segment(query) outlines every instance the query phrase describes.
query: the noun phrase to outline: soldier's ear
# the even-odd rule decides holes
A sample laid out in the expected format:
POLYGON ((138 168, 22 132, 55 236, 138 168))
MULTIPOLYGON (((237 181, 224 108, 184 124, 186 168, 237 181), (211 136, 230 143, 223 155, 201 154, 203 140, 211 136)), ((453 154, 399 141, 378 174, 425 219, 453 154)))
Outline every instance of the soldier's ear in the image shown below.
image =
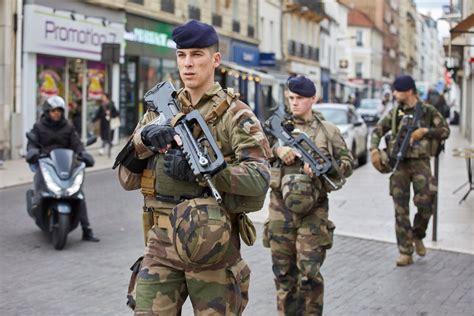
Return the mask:
POLYGON ((213 64, 214 68, 217 68, 221 63, 221 53, 219 52, 217 52, 213 54, 213 64))

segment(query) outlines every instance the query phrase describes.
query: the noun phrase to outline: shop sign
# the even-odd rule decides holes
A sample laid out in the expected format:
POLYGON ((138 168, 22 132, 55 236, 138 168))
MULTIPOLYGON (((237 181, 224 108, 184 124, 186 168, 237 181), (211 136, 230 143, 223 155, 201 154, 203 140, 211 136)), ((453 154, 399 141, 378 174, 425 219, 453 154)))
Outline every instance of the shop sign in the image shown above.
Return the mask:
MULTIPOLYGON (((124 28, 124 24, 112 22, 105 19, 95 17, 91 17, 75 12, 65 11, 37 5, 25 5, 24 25, 24 50, 28 52, 41 53, 50 55, 89 59, 90 60, 100 60, 101 54, 102 43, 114 43, 123 44, 124 28)), ((121 45, 121 56, 124 55, 124 45, 121 45)))
POLYGON ((260 53, 260 66, 275 66, 276 64, 276 62, 275 53, 260 53))
POLYGON ((250 46, 237 44, 233 44, 233 53, 234 61, 239 64, 246 66, 259 66, 259 59, 260 55, 259 51, 257 47, 250 46))
POLYGON ((125 39, 128 41, 141 43, 173 49, 177 48, 175 42, 170 38, 170 34, 153 31, 140 28, 134 28, 132 32, 125 32, 125 39))

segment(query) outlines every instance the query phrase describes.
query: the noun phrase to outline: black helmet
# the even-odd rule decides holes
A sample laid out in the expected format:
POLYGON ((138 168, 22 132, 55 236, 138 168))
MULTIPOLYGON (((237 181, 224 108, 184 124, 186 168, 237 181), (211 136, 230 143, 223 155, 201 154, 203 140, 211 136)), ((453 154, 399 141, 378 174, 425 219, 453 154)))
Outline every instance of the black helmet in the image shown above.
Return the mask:
POLYGON ((65 102, 63 98, 59 96, 51 96, 53 97, 49 97, 44 104, 44 111, 47 112, 53 109, 59 108, 60 109, 64 112, 65 110, 65 102))

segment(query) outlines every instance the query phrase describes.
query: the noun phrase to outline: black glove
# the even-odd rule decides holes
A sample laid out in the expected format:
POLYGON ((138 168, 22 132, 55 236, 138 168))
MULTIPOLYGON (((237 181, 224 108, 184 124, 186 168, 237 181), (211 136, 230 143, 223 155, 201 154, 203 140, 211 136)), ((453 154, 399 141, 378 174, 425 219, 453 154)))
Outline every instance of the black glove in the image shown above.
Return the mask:
POLYGON ((40 152, 38 148, 32 148, 28 150, 25 158, 28 163, 31 164, 37 163, 40 156, 40 152))
POLYGON ((177 134, 173 128, 169 126, 163 126, 151 124, 144 127, 141 132, 141 137, 144 144, 148 147, 154 151, 158 151, 161 149, 167 149, 167 145, 171 145, 174 140, 174 136, 177 134))
POLYGON ((86 167, 90 167, 94 166, 95 162, 95 161, 92 155, 86 151, 81 151, 83 152, 80 152, 78 156, 79 156, 79 160, 83 161, 86 165, 86 167))
POLYGON ((169 149, 164 156, 164 170, 165 174, 177 180, 186 181, 190 182, 195 181, 195 176, 181 150, 177 149, 169 149))

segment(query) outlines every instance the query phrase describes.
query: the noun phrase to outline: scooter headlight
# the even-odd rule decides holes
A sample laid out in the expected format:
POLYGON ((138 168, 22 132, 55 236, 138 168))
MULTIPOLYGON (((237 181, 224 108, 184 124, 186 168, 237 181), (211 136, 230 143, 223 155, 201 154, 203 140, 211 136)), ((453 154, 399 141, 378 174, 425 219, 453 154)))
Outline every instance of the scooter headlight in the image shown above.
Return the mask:
POLYGON ((83 182, 84 175, 84 171, 81 171, 75 178, 73 183, 70 187, 66 189, 66 193, 69 197, 70 196, 78 192, 80 189, 83 182))
POLYGON ((41 171, 46 185, 50 191, 54 194, 58 196, 61 195, 62 190, 61 188, 54 180, 51 176, 46 168, 40 164, 41 171))

